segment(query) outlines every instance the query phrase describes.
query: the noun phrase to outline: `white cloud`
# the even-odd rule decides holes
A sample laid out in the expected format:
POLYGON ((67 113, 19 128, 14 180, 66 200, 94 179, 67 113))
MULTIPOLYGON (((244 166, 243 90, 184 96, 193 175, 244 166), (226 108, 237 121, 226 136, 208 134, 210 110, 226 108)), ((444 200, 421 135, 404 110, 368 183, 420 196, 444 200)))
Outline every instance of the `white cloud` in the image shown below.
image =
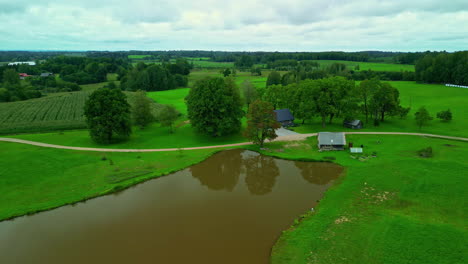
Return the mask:
POLYGON ((18 49, 105 50, 152 49, 257 50, 313 51, 328 50, 398 50, 407 51, 436 50, 457 50, 466 49, 468 42, 468 10, 468 0, 441 1, 437 0, 390 1, 372 0, 289 0, 222 1, 212 0, 186 1, 182 0, 164 1, 135 0, 131 1, 111 0, 83 0, 79 1, 39 0, 34 1, 22 0, 11 1, 0 0, 0 49, 18 49))

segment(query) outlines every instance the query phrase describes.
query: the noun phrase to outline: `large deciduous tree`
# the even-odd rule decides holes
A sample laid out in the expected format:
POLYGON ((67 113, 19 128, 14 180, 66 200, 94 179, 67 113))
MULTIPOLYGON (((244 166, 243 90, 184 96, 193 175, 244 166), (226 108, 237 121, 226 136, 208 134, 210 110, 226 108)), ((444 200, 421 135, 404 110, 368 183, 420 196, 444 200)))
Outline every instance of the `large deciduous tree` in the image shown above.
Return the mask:
POLYGON ((258 98, 258 94, 256 89, 253 85, 249 80, 245 80, 241 85, 242 91, 243 89, 244 100, 247 106, 247 107, 254 101, 258 98))
POLYGON ((260 147, 263 147, 264 141, 267 139, 271 140, 277 137, 275 130, 276 129, 280 128, 280 124, 277 121, 275 112, 271 103, 257 100, 250 104, 249 109, 247 116, 247 128, 244 134, 248 139, 253 141, 256 144, 260 145, 260 147))
POLYGON ((240 130, 241 124, 240 120, 244 114, 241 108, 242 104, 238 90, 233 79, 229 78, 206 78, 197 82, 191 90, 186 99, 189 118, 193 127, 200 132, 209 135, 216 137, 234 133, 240 130))
POLYGON ((131 133, 130 110, 130 106, 127 101, 126 95, 119 89, 115 88, 111 89, 106 86, 95 91, 90 95, 85 104, 84 113, 90 131, 90 135, 93 140, 99 143, 108 144, 112 142, 114 136, 116 135, 122 138, 128 137, 131 133))

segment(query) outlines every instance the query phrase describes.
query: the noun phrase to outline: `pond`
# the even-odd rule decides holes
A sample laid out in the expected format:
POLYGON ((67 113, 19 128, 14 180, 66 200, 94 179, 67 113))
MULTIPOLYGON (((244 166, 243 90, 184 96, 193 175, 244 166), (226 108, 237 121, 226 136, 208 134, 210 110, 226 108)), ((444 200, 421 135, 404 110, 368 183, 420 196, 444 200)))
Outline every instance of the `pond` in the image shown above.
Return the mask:
POLYGON ((148 181, 116 194, 101 197, 71 206, 66 206, 53 210, 0 223, 0 253, 1 263, 69 263, 268 263, 271 248, 283 230, 287 229, 298 216, 314 207, 327 189, 342 171, 342 167, 332 163, 314 162, 298 162, 277 159, 246 150, 230 150, 218 153, 201 163, 171 175, 148 181))

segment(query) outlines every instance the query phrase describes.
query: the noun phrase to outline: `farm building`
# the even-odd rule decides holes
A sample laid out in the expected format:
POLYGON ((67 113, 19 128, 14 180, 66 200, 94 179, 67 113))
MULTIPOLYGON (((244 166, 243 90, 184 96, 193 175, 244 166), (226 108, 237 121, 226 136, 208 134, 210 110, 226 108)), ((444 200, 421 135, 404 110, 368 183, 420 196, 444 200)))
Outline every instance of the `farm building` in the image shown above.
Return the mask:
POLYGON ((22 81, 23 80, 28 77, 31 77, 33 75, 29 75, 26 73, 19 73, 19 77, 22 81))
POLYGON ((47 73, 49 72, 45 73, 41 73, 40 77, 48 77, 53 76, 53 73, 47 73))
POLYGON ((276 114, 277 121, 284 127, 294 126, 294 118, 292 114, 289 109, 280 109, 278 110, 274 110, 274 111, 276 114))
POLYGON ((346 144, 345 134, 341 132, 319 132, 318 135, 318 146, 320 150, 344 150, 344 148, 346 144))
POLYGON ((33 61, 27 61, 25 62, 14 62, 8 63, 8 66, 13 66, 17 65, 26 64, 31 66, 35 66, 37 64, 33 61))
POLYGON ((343 123, 343 126, 349 128, 355 129, 359 129, 363 128, 363 122, 360 120, 356 120, 346 121, 346 119, 343 123))

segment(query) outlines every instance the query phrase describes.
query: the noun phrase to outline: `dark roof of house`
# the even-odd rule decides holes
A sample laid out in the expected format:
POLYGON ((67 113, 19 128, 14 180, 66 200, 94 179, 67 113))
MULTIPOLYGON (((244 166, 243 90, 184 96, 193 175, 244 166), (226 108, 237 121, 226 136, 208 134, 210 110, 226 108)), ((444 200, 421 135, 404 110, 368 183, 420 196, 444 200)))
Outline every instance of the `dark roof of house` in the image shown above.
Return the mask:
POLYGON ((53 73, 41 73, 41 75, 39 76, 43 77, 47 77, 53 75, 53 73))
POLYGON ((289 121, 293 121, 294 119, 293 115, 292 114, 289 109, 277 109, 279 110, 274 110, 275 114, 276 113, 277 120, 278 122, 289 121))
POLYGON ((346 124, 354 126, 358 126, 361 121, 359 120, 353 120, 349 121, 345 121, 345 125, 346 124))
POLYGON ((334 132, 320 132, 319 131, 318 136, 319 145, 345 145, 346 143, 345 137, 344 133, 340 132, 332 133, 334 132))

